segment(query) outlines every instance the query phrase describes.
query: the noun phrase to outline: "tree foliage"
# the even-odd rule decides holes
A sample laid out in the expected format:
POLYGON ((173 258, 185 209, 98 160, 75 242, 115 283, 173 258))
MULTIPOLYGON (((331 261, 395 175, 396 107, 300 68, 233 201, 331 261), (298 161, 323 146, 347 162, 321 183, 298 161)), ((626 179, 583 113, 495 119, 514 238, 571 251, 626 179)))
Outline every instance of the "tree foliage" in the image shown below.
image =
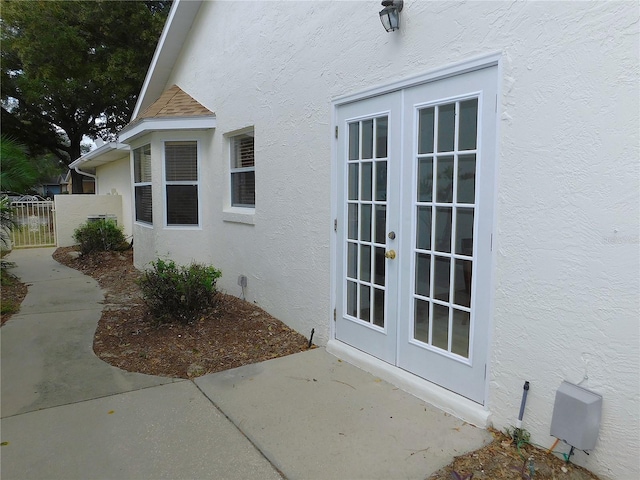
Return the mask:
POLYGON ((129 121, 171 3, 167 1, 111 1, 95 0, 33 1, 2 0, 1 40, 2 44, 2 130, 27 146, 32 154, 50 152, 68 164, 80 156, 82 137, 110 139, 129 121))
POLYGON ((32 188, 38 179, 38 171, 30 161, 25 147, 4 134, 0 136, 0 190, 7 191, 25 192, 32 188))

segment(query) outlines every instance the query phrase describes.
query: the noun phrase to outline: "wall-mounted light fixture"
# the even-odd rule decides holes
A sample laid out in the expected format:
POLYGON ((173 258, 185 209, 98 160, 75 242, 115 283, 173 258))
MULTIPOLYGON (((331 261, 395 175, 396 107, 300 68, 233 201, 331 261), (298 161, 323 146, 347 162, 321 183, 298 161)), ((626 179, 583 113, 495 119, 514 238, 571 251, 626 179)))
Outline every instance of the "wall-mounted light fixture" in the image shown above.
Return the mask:
POLYGON ((399 14, 403 8, 403 0, 383 0, 382 3, 383 9, 379 13, 381 21, 384 27, 387 32, 391 32, 399 29, 399 14))

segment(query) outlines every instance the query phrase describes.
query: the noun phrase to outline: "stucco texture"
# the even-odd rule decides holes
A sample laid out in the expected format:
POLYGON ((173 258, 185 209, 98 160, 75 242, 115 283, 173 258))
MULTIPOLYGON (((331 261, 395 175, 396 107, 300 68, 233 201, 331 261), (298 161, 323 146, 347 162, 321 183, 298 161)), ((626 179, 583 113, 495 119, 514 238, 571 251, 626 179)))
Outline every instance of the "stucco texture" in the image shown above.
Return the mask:
MULTIPOLYGON (((603 418, 598 445, 589 457, 579 452, 571 459, 607 479, 639 477, 640 427, 639 237, 638 2, 439 2, 405 1, 401 30, 387 35, 380 24, 378 2, 204 2, 165 88, 175 84, 217 115, 216 130, 198 133, 201 147, 200 167, 201 229, 163 229, 162 208, 154 206, 154 229, 136 225, 136 262, 140 266, 158 256, 212 262, 223 271, 221 286, 238 296, 237 275, 248 275, 247 297, 307 336, 314 327, 318 344, 325 344, 331 335, 332 174, 332 99, 416 75, 483 54, 501 52, 496 171, 492 324, 486 405, 497 429, 516 423, 524 380, 532 384, 523 424, 536 443, 548 446, 555 440, 548 435, 555 393, 562 380, 578 382, 604 396, 603 418), (248 224, 224 221, 229 205, 229 146, 225 134, 247 127, 255 128, 256 206, 248 224)), ((153 133, 138 141, 152 143, 152 155, 160 155, 165 134, 153 133)), ((161 165, 154 166, 154 202, 162 202, 161 165)))
POLYGON ((77 244, 73 237, 74 232, 77 228, 86 223, 89 216, 104 215, 116 215, 118 225, 123 225, 122 197, 119 195, 99 195, 89 194, 81 195, 77 194, 75 195, 58 195, 54 196, 55 206, 57 247, 62 247, 71 246, 77 244))

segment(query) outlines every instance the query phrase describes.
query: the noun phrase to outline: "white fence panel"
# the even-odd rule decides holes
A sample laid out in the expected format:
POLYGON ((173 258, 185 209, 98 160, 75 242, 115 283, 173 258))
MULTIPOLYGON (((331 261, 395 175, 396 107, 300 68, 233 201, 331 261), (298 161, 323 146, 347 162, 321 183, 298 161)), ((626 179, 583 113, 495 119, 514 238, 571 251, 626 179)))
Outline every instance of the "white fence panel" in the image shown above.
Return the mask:
POLYGON ((53 201, 21 201, 10 204, 14 209, 16 225, 12 230, 12 243, 14 248, 22 248, 52 246, 56 246, 56 231, 53 201))

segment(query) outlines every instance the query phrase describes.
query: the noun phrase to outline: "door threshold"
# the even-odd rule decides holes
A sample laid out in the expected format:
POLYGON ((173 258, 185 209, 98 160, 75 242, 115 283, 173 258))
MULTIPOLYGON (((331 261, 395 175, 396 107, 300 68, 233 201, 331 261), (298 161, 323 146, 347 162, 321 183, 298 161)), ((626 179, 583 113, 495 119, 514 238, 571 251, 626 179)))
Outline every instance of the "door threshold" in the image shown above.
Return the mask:
POLYGON ((339 358, 388 382, 430 404, 468 423, 481 428, 491 427, 491 414, 484 406, 470 400, 399 368, 382 361, 338 340, 332 339, 327 344, 326 351, 339 358))

